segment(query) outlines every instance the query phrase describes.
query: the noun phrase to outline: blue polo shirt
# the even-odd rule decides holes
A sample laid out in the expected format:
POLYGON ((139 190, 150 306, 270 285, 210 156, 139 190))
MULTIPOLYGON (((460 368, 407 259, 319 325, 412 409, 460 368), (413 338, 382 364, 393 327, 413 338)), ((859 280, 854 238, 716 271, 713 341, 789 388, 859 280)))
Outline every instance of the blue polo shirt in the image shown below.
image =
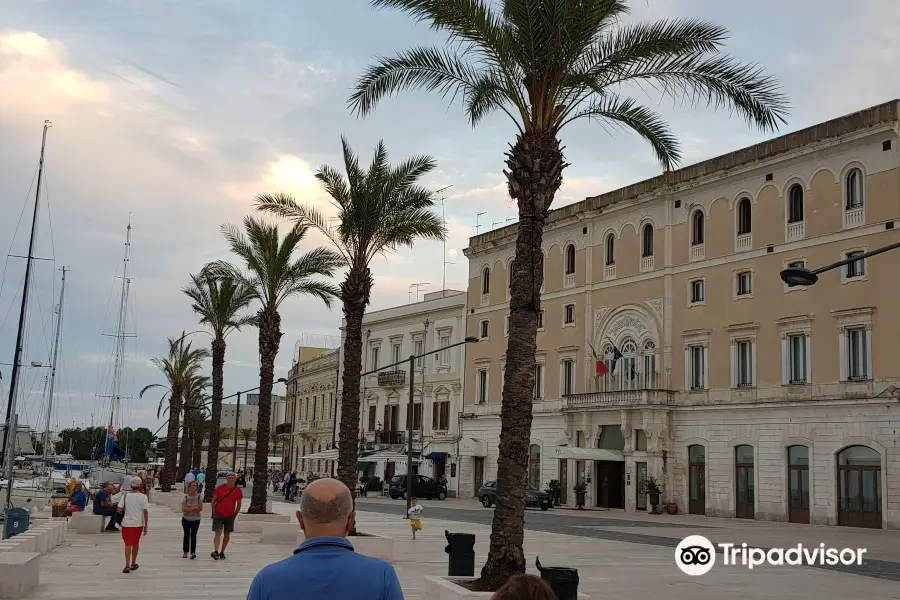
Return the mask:
POLYGON ((104 502, 109 502, 110 497, 109 496, 105 489, 101 489, 94 497, 93 506, 93 510, 94 514, 99 514, 105 509, 110 507, 103 507, 102 504, 104 502))
POLYGON ((87 497, 86 493, 82 490, 76 490, 72 495, 72 504, 81 507, 82 510, 86 508, 87 502, 87 497))
POLYGON ((380 559, 356 554, 349 539, 336 537, 318 537, 304 541, 291 557, 266 567, 257 574, 250 587, 248 600, 304 600, 308 599, 349 600, 403 600, 403 594, 394 568, 388 563, 380 559))

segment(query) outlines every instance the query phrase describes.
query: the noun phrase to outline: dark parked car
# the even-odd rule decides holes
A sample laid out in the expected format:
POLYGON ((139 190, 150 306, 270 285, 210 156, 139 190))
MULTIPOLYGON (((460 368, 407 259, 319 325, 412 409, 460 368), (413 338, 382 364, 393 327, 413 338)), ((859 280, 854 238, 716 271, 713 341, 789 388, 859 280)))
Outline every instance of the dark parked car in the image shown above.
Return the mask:
MULTIPOLYGON (((413 475, 412 496, 418 498, 445 500, 448 494, 446 488, 431 478, 426 476, 418 475, 413 475)), ((389 494, 392 499, 406 498, 407 475, 397 475, 391 479, 389 487, 389 494)))
MULTIPOLYGON (((526 488, 525 503, 527 507, 532 507, 539 508, 544 511, 549 510, 552 505, 552 497, 547 492, 541 491, 529 485, 526 488)), ((483 484, 477 493, 479 498, 484 507, 489 508, 493 505, 496 499, 496 481, 490 481, 483 484)))

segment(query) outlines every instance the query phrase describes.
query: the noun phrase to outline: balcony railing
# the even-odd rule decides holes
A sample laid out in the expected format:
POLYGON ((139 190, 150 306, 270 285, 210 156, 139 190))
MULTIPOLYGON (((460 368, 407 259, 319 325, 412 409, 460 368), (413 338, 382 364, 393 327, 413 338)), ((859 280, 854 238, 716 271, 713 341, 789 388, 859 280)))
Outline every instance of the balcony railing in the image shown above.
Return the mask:
POLYGON ((675 403, 675 392, 670 390, 646 389, 642 390, 630 390, 577 394, 564 396, 562 410, 579 410, 593 408, 663 405, 671 405, 675 403))
POLYGON ((292 423, 284 423, 276 426, 275 429, 275 434, 277 435, 290 434, 292 431, 292 423))
POLYGON ((392 371, 378 372, 378 385, 384 387, 399 387, 405 385, 406 381, 406 370, 396 370, 392 371))
POLYGON ((654 256, 648 256, 642 257, 641 262, 641 272, 653 271, 654 267, 654 256))
POLYGON ((567 274, 565 275, 564 286, 565 288, 573 287, 575 284, 575 275, 573 274, 567 274))
POLYGON ((788 241, 793 241, 803 239, 805 236, 805 221, 796 222, 788 223, 788 229, 787 233, 788 241))
POLYGON ((855 208, 849 208, 845 210, 843 218, 843 227, 846 228, 858 227, 864 224, 864 220, 863 207, 859 207, 855 208))
POLYGON ((318 420, 302 420, 298 422, 297 432, 306 432, 316 430, 328 430, 332 429, 333 422, 326 419, 322 419, 318 420))
POLYGON ((736 241, 736 251, 744 251, 752 249, 752 233, 745 233, 737 236, 736 241))
POLYGON ((374 434, 374 442, 377 444, 400 445, 405 443, 406 436, 406 432, 398 431, 376 431, 374 434))
POLYGON ((616 267, 615 263, 610 265, 606 265, 604 271, 604 279, 607 280, 616 279, 616 267))
POLYGON ((696 244, 691 246, 690 251, 690 260, 693 261, 703 260, 705 257, 705 244, 696 244))

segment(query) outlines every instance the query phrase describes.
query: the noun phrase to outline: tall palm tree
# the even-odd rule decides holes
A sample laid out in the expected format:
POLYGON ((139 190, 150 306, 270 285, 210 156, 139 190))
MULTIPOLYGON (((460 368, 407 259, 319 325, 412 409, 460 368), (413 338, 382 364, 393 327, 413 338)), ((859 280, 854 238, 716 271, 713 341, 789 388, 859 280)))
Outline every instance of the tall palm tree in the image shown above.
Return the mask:
MULTIPOLYGON (((175 482, 178 456, 178 436, 180 417, 186 390, 194 377, 198 375, 203 363, 209 356, 209 351, 200 348, 194 349, 190 343, 185 344, 184 334, 179 338, 168 338, 169 349, 167 357, 150 359, 153 363, 164 375, 168 384, 152 384, 144 387, 138 397, 142 397, 150 389, 163 388, 169 391, 162 399, 167 399, 169 416, 166 439, 164 464, 160 480, 161 491, 170 491, 175 482)), ((158 416, 163 411, 158 410, 158 416)))
MULTIPOLYGON (((214 482, 217 476, 220 439, 222 404, 224 384, 223 374, 226 346, 226 337, 232 332, 246 325, 252 325, 253 316, 242 314, 254 299, 250 289, 228 278, 219 280, 205 272, 199 275, 191 275, 191 283, 182 290, 192 300, 192 308, 200 317, 200 323, 209 327, 213 337, 211 346, 212 364, 212 390, 211 413, 206 471, 206 479, 214 482)), ((215 485, 205 487, 204 502, 210 502, 215 485)))
POLYGON ((209 386, 210 378, 199 374, 188 379, 188 383, 185 387, 183 407, 183 421, 182 434, 179 453, 179 463, 176 481, 182 481, 187 473, 191 468, 195 432, 194 427, 198 418, 202 416, 208 397, 205 393, 205 389, 209 386))
POLYGON ((512 265, 509 332, 502 400, 497 506, 493 519, 490 552, 476 587, 495 591, 512 574, 526 570, 523 551, 524 497, 532 407, 537 322, 543 276, 542 235, 554 196, 561 185, 566 164, 560 139, 561 130, 568 124, 582 119, 632 130, 647 141, 664 169, 669 170, 680 160, 680 145, 662 117, 627 94, 644 83, 675 101, 729 108, 763 131, 775 130, 785 119, 788 104, 776 81, 754 65, 745 65, 721 52, 728 30, 700 20, 665 20, 647 24, 624 24, 622 19, 629 11, 626 0, 371 0, 372 6, 397 9, 449 36, 446 47, 417 47, 377 60, 359 78, 348 104, 359 115, 370 114, 380 100, 403 90, 420 89, 463 101, 466 114, 473 127, 491 113, 502 112, 514 122, 518 133, 506 156, 505 175, 510 196, 517 203, 519 216, 515 255, 512 265))
POLYGON ((257 432, 253 430, 248 428, 249 429, 239 429, 238 432, 240 440, 243 442, 244 450, 244 460, 243 462, 244 468, 245 473, 247 469, 247 463, 248 447, 250 440, 255 440, 257 436, 257 432))
POLYGON ((272 391, 274 380, 274 363, 279 349, 281 336, 279 307, 287 299, 294 296, 305 295, 320 299, 329 307, 337 291, 332 285, 317 278, 331 276, 340 263, 340 257, 331 251, 323 248, 317 248, 295 258, 295 254, 308 231, 307 224, 296 223, 280 240, 277 226, 248 215, 244 220, 244 232, 232 225, 223 225, 222 230, 231 250, 241 262, 240 267, 224 261, 217 261, 207 266, 206 272, 218 279, 227 278, 248 289, 251 297, 261 305, 253 318, 258 330, 260 365, 257 438, 255 457, 253 490, 248 513, 265 514, 267 486, 266 480, 272 391))
POLYGON ((374 283, 369 266, 374 258, 404 246, 411 247, 417 239, 442 240, 446 234, 441 218, 431 210, 434 206, 434 194, 419 184, 420 179, 437 166, 431 156, 414 156, 393 167, 389 162, 387 151, 382 141, 376 146, 373 162, 367 169, 362 168, 347 139, 342 137, 343 158, 346 177, 336 169, 326 165, 319 168, 316 177, 330 196, 339 221, 338 227, 330 227, 324 215, 311 205, 300 205, 287 194, 262 195, 257 198, 257 208, 293 220, 297 223, 308 223, 324 234, 341 257, 341 265, 348 269, 339 289, 345 319, 344 364, 339 432, 338 478, 352 490, 356 490, 360 400, 360 377, 362 370, 362 323, 374 283))
POLYGON ((202 461, 202 454, 204 443, 208 441, 211 432, 210 427, 211 423, 208 412, 204 410, 199 412, 192 427, 192 448, 191 469, 199 469, 203 468, 202 461))

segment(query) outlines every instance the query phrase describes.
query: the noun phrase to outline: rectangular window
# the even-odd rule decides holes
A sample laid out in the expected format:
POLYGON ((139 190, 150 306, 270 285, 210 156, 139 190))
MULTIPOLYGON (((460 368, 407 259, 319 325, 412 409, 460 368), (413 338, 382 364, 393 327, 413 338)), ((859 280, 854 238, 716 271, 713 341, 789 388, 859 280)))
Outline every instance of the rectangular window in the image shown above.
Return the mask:
POLYGON ((312 418, 313 420, 317 419, 317 396, 313 396, 312 413, 312 418))
POLYGON ((414 342, 414 355, 419 357, 415 361, 415 368, 424 368, 424 357, 420 357, 424 353, 424 342, 420 340, 414 342))
POLYGON ((445 431, 449 429, 450 415, 450 401, 441 401, 433 403, 432 426, 433 430, 441 430, 445 431))
POLYGON ((401 344, 393 344, 391 350, 391 362, 396 363, 400 362, 401 348, 401 344))
POLYGON ((488 370, 482 369, 477 371, 477 386, 476 391, 478 404, 483 404, 487 403, 488 397, 488 370))
POLYGON ((537 329, 541 331, 544 327, 544 311, 542 310, 538 312, 537 319, 537 329))
POLYGON ((807 347, 807 335, 799 334, 788 336, 788 350, 789 354, 788 359, 789 368, 788 379, 790 384, 804 384, 808 382, 809 378, 807 347))
POLYGON ((377 405, 370 405, 368 408, 368 431, 375 431, 376 427, 377 413, 377 405))
MULTIPOLYGON (((845 265, 846 279, 857 278, 865 277, 865 259, 861 259, 849 263, 845 265)), ((846 254, 846 258, 850 259, 865 253, 862 251, 853 251, 846 254)))
POLYGON ((567 304, 564 308, 564 324, 575 324, 575 304, 567 304))
POLYGON ((562 384, 563 382, 562 396, 570 395, 575 393, 575 364, 574 360, 569 359, 562 361, 562 384))
POLYGON ((543 396, 543 385, 544 365, 539 363, 535 365, 535 379, 533 393, 533 400, 541 400, 543 396))
POLYGON ((846 344, 847 344, 848 376, 848 380, 865 380, 870 378, 867 336, 867 331, 863 328, 857 328, 855 329, 849 329, 845 332, 847 337, 846 344))
MULTIPOLYGON (((412 427, 414 430, 418 430, 422 428, 422 406, 421 402, 413 403, 413 409, 412 413, 413 417, 413 422, 412 427)), ((409 429, 409 410, 407 410, 406 428, 409 429)))
POLYGON ((690 349, 690 388, 694 390, 706 389, 706 364, 707 346, 692 346, 690 349))
POLYGON ((705 301, 705 280, 695 280, 690 283, 690 293, 691 303, 699 303, 705 301))
POLYGON ((370 370, 377 370, 379 367, 379 352, 380 348, 374 345, 371 349, 371 363, 370 370))
POLYGON ((752 273, 748 271, 737 274, 737 296, 744 296, 752 294, 752 273))
POLYGON ((737 387, 753 387, 753 344, 749 341, 740 341, 735 344, 735 363, 736 373, 735 382, 737 387))
POLYGON ((489 320, 482 320, 480 323, 480 337, 483 339, 487 339, 489 334, 489 320))
POLYGON ((439 341, 439 346, 442 350, 439 354, 441 364, 444 366, 450 366, 450 351, 445 349, 450 345, 450 335, 441 335, 439 341))

